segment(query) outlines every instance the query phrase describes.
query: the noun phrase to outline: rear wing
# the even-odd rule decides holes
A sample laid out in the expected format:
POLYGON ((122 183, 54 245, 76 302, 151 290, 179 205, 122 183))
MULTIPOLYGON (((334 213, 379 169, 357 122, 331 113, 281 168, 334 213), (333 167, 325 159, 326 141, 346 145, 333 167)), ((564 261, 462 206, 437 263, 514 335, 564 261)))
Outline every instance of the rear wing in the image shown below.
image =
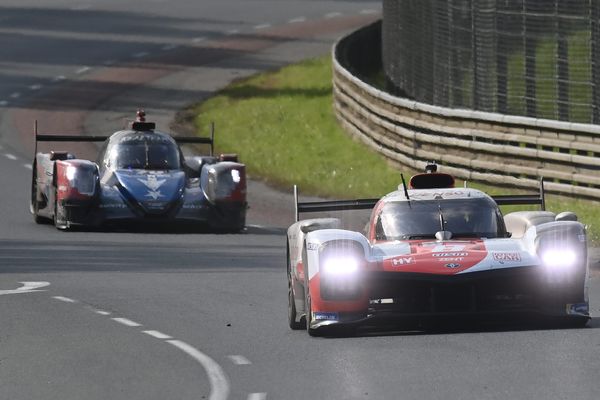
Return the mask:
MULTIPOLYGON (((34 126, 34 133, 35 147, 34 154, 36 154, 38 142, 103 142, 111 136, 83 135, 71 135, 49 134, 40 134, 38 131, 38 123, 36 119, 34 126)), ((211 123, 210 128, 210 137, 171 137, 179 144, 208 144, 210 147, 210 156, 212 156, 214 152, 214 123, 211 123)))
POLYGON ((294 184, 295 219, 295 222, 299 221, 299 216, 301 213, 320 212, 335 211, 358 210, 372 209, 380 199, 367 199, 347 200, 308 202, 299 202, 298 197, 298 188, 294 184))
MULTIPOLYGON (((301 213, 337 211, 354 210, 362 210, 374 208, 379 199, 336 200, 332 201, 304 202, 299 202, 299 192, 297 186, 294 184, 295 222, 299 221, 299 217, 301 213)), ((505 195, 491 196, 498 206, 505 205, 540 205, 541 210, 545 212, 545 195, 543 177, 540 181, 539 194, 535 195, 505 195)))
POLYGON ((505 195, 491 196, 497 205, 540 205, 540 209, 545 212, 546 208, 545 203, 545 198, 544 179, 541 177, 539 187, 539 193, 536 195, 505 195))

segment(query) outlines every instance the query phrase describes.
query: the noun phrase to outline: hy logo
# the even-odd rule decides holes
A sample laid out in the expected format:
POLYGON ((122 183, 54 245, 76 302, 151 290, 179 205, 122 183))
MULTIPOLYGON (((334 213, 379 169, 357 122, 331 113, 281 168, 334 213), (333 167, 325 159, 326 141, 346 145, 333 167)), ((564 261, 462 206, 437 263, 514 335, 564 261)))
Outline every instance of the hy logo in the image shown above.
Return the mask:
POLYGON ((413 264, 415 263, 415 261, 413 257, 402 257, 398 258, 395 258, 391 260, 392 266, 400 266, 404 265, 413 264))
POLYGON ((156 175, 148 175, 147 179, 137 179, 142 183, 149 189, 148 194, 147 192, 146 197, 150 197, 155 200, 163 196, 159 189, 166 181, 166 179, 159 180, 156 175))

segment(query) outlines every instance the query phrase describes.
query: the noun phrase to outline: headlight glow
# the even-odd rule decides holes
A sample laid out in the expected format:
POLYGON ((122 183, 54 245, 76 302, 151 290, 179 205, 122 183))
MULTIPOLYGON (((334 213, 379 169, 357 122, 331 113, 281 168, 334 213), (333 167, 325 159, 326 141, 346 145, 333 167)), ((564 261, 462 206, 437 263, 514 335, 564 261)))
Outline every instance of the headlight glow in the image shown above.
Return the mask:
POLYGON ((550 249, 543 252, 541 257, 543 262, 547 267, 555 269, 558 268, 567 268, 571 267, 575 264, 577 257, 574 251, 567 249, 550 249))
POLYGON ((335 275, 346 275, 354 273, 358 270, 359 264, 358 260, 354 257, 348 256, 338 256, 327 258, 323 263, 323 271, 328 274, 335 275))
POLYGON ((240 172, 238 170, 232 169, 234 170, 231 170, 232 179, 234 183, 239 183, 241 180, 240 172))
POLYGON ((75 177, 77 171, 76 167, 69 165, 66 170, 66 176, 69 181, 73 181, 75 177))

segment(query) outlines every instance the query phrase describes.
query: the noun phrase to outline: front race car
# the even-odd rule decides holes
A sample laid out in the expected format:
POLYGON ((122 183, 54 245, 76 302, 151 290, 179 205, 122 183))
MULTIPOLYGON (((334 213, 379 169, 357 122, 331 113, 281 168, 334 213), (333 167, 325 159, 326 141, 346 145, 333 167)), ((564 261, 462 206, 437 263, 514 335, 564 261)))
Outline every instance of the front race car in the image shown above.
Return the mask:
MULTIPOLYGON (((307 282, 310 294, 310 303, 307 315, 307 322, 313 330, 329 325, 344 323, 403 322, 413 325, 427 319, 445 317, 472 317, 493 320, 505 317, 540 315, 568 319, 574 323, 584 324, 588 318, 588 305, 585 289, 587 262, 584 242, 577 242, 539 249, 539 254, 525 242, 510 239, 437 241, 421 240, 370 245, 358 236, 339 230, 322 230, 307 235, 307 282)), ((571 228, 576 237, 585 234, 576 222, 571 228)))
POLYGON ((371 216, 364 233, 341 229, 341 220, 334 218, 298 219, 288 230, 288 261, 289 325, 293 330, 306 326, 310 334, 316 334, 327 327, 369 324, 381 321, 419 326, 422 322, 469 319, 501 322, 509 318, 538 316, 572 325, 584 325, 590 319, 586 284, 588 272, 586 229, 573 213, 565 212, 557 215, 544 209, 543 184, 539 196, 524 195, 491 197, 478 190, 467 188, 454 188, 454 180, 450 175, 437 173, 433 170, 411 178, 410 184, 379 199, 369 199, 300 203, 296 200, 296 214, 364 209, 371 209, 371 216), (539 204, 543 210, 513 212, 503 216, 498 206, 508 204, 539 204))

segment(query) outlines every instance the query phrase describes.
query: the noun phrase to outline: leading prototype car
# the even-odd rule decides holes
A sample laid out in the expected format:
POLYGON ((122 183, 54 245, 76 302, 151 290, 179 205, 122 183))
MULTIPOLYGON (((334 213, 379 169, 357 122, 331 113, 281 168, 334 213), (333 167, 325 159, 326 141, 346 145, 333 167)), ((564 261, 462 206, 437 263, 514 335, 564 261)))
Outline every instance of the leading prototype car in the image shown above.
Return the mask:
POLYGON ((288 318, 291 329, 307 329, 310 335, 325 333, 332 327, 352 327, 384 321, 402 322, 410 325, 465 316, 489 317, 496 322, 506 315, 541 315, 577 326, 584 326, 590 318, 586 282, 588 273, 586 229, 572 212, 556 214, 544 210, 543 181, 538 195, 500 196, 491 197, 478 190, 467 188, 455 188, 453 176, 437 172, 437 165, 428 165, 429 172, 412 177, 409 185, 380 199, 345 201, 299 203, 296 190, 296 221, 287 231, 288 318), (298 220, 299 213, 372 208, 366 234, 339 229, 340 220, 333 218, 298 220), (503 217, 498 206, 505 204, 539 204, 543 210, 512 212, 503 217))
POLYGON ((63 151, 37 152, 33 161, 30 208, 36 222, 53 221, 58 229, 68 229, 75 226, 94 226, 123 223, 130 227, 148 224, 155 226, 171 226, 175 224, 186 224, 221 231, 239 231, 244 228, 247 207, 245 165, 238 162, 236 155, 213 156, 214 129, 209 138, 187 137, 172 137, 168 134, 155 130, 155 123, 145 121, 145 112, 138 111, 136 120, 129 129, 116 132, 110 136, 82 136, 38 134, 36 123, 35 144, 41 141, 56 142, 104 142, 95 162, 76 158, 73 154, 63 151), (197 143, 210 145, 210 155, 184 157, 178 143, 197 143))

